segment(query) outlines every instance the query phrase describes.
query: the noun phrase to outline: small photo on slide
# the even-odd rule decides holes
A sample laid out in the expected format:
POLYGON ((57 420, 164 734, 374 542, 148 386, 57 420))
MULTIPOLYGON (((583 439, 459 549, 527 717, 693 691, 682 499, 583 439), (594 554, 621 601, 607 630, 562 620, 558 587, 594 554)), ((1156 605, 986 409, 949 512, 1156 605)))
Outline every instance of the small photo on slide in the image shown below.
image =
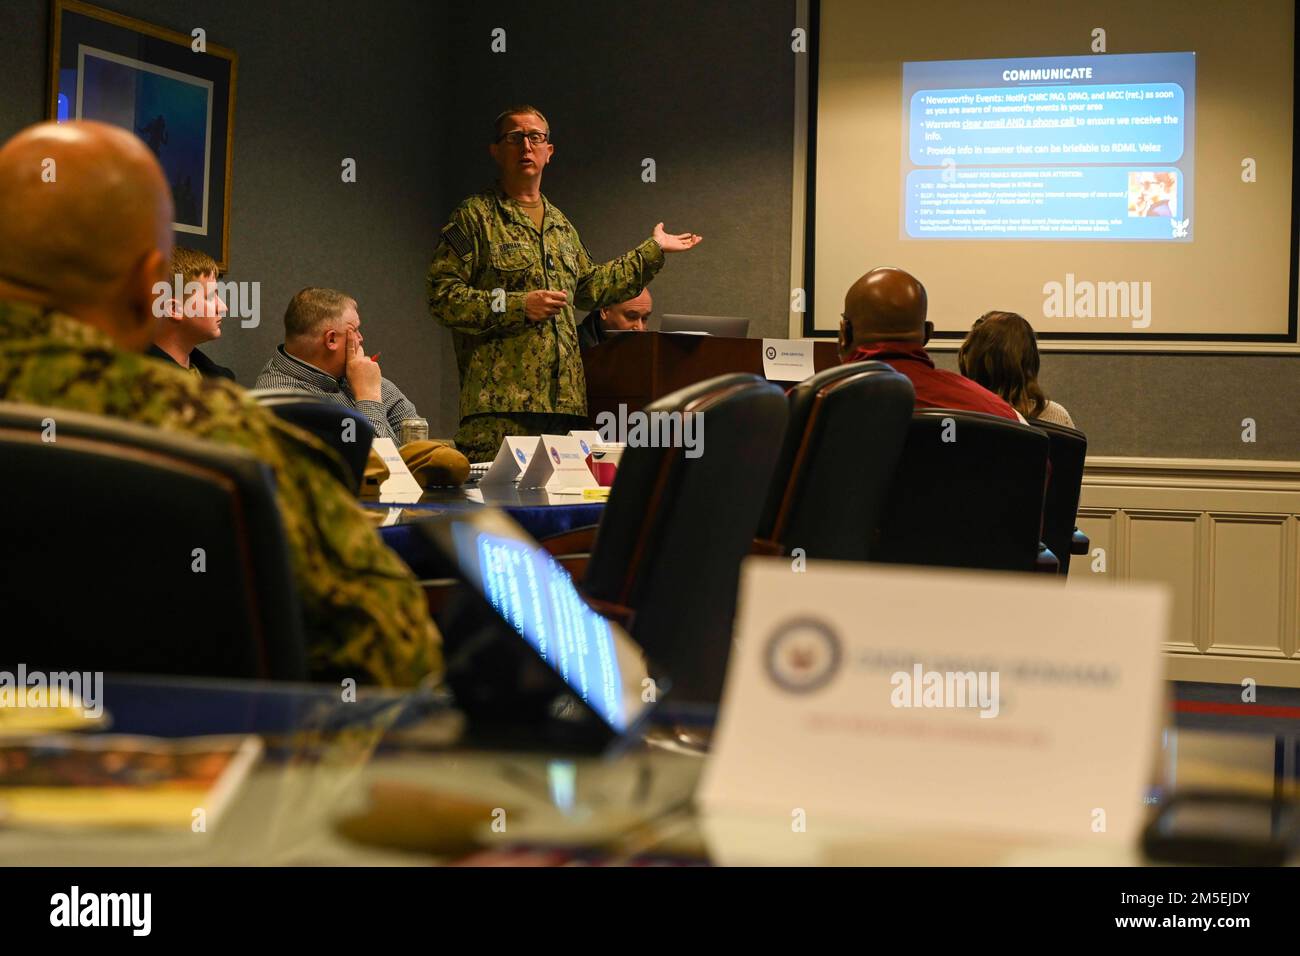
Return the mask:
POLYGON ((1177 174, 1173 172, 1133 171, 1128 174, 1128 217, 1177 217, 1177 174))

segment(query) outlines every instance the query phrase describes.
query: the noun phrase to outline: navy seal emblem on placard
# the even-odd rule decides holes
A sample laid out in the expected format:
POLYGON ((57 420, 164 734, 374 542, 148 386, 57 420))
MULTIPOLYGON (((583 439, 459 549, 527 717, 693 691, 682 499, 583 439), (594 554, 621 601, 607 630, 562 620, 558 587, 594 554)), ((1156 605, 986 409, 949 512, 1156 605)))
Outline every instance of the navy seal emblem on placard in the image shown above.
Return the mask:
POLYGON ((766 357, 770 360, 774 360, 777 356, 777 351, 775 347, 768 346, 765 351, 766 357))
POLYGON ((796 618, 785 622, 776 628, 767 641, 764 653, 764 662, 768 675, 777 686, 793 693, 804 693, 817 690, 827 685, 838 671, 842 660, 842 647, 840 639, 831 627, 823 621, 811 618, 796 618))

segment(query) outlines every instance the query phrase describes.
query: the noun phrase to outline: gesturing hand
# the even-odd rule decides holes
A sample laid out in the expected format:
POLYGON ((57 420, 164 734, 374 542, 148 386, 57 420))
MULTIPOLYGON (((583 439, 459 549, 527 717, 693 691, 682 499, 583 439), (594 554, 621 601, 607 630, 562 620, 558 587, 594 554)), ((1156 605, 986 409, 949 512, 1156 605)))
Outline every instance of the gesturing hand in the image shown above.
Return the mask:
POLYGON ((381 391, 382 375, 379 365, 365 354, 360 341, 354 332, 348 330, 346 340, 346 352, 345 377, 358 401, 381 401, 381 391))
POLYGON ((664 229, 664 225, 661 221, 654 227, 653 238, 665 253, 679 252, 689 250, 702 241, 702 237, 693 233, 667 234, 664 229))
POLYGON ((564 291, 546 290, 535 290, 526 294, 525 301, 525 315, 527 320, 535 322, 544 321, 560 313, 567 302, 567 295, 564 291))

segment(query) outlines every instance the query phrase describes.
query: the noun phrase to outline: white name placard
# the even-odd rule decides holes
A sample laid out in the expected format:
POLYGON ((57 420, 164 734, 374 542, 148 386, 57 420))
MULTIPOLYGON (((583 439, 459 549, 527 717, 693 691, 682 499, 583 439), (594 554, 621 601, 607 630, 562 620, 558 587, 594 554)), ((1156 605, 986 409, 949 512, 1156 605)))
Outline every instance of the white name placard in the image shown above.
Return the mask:
POLYGON ((502 484, 517 481, 527 468, 539 443, 537 436, 508 436, 503 439, 502 444, 494 460, 479 482, 480 485, 502 484))
POLYGON ((788 339, 766 338, 762 340, 765 377, 771 381, 790 382, 799 382, 814 374, 814 341, 803 339, 788 339))
POLYGON ((411 503, 418 502, 424 491, 410 471, 392 439, 384 437, 375 437, 371 448, 380 455, 389 470, 389 477, 379 486, 379 502, 411 503))
POLYGON ((568 435, 578 440, 580 450, 585 457, 589 455, 592 447, 603 443, 603 440, 599 432, 594 430, 571 430, 568 435))
POLYGON ((1159 742, 1164 697, 1160 648, 1169 631, 1170 595, 1159 585, 1111 585, 1019 575, 811 562, 801 573, 790 559, 747 558, 743 567, 737 624, 722 706, 700 799, 707 811, 770 820, 774 833, 847 824, 880 829, 899 839, 945 833, 1009 836, 1093 845, 1134 841, 1144 818, 1144 800, 1159 742))
POLYGON ((519 489, 543 489, 553 493, 581 493, 583 489, 600 487, 586 462, 587 455, 582 452, 578 437, 543 434, 528 467, 520 478, 519 489))

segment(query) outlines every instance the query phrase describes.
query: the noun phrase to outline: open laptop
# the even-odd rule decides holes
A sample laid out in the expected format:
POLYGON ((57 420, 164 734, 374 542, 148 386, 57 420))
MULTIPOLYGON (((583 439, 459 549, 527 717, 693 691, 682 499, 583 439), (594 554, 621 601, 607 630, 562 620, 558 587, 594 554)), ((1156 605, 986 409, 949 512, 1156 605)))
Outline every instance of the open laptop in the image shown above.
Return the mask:
POLYGON ((670 686, 657 667, 653 683, 644 653, 622 628, 600 616, 583 601, 567 572, 504 511, 485 508, 436 516, 415 525, 437 551, 448 573, 464 585, 441 620, 448 682, 470 722, 470 734, 483 742, 584 750, 615 750, 638 739, 641 726, 670 686))
POLYGON ((664 332, 707 334, 720 337, 747 338, 750 319, 739 317, 674 314, 664 314, 659 331, 664 332))

